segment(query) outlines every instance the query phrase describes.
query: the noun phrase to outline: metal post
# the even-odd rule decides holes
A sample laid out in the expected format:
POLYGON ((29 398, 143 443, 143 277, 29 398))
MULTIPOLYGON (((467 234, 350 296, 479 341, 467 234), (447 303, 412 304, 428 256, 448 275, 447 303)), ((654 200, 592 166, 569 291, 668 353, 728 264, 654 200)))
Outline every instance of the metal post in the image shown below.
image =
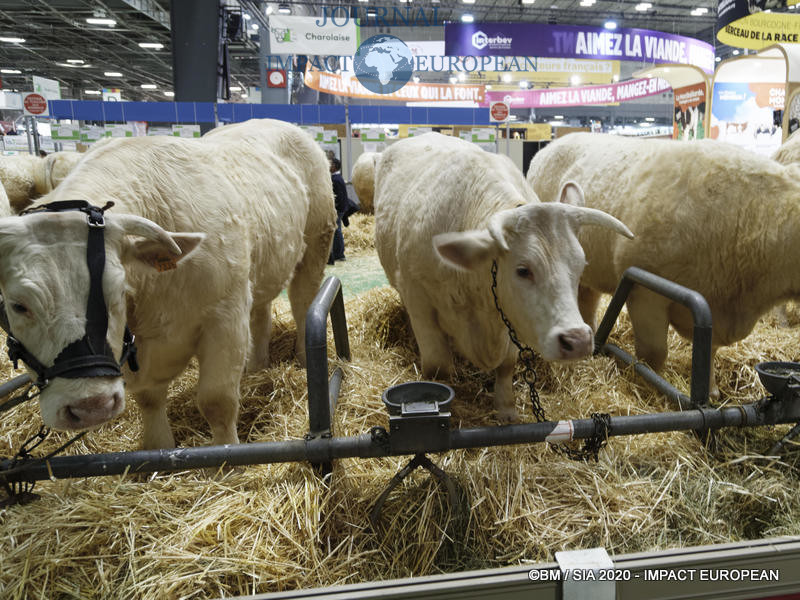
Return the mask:
POLYGON ((352 170, 353 166, 352 155, 352 140, 351 138, 352 134, 349 110, 349 97, 345 96, 344 102, 345 112, 345 127, 346 125, 345 136, 346 165, 348 176, 347 180, 352 181, 352 170))
POLYGON ((41 147, 39 137, 36 117, 32 116, 30 118, 30 126, 32 130, 33 145, 34 149, 34 154, 39 157, 41 147))
POLYGON ((26 117, 26 128, 25 126, 26 131, 27 139, 29 154, 33 154, 34 152, 32 141, 32 134, 31 130, 32 126, 31 123, 32 117, 26 117))
POLYGON ((510 121, 506 120, 506 155, 510 157, 510 129, 509 122, 510 121))

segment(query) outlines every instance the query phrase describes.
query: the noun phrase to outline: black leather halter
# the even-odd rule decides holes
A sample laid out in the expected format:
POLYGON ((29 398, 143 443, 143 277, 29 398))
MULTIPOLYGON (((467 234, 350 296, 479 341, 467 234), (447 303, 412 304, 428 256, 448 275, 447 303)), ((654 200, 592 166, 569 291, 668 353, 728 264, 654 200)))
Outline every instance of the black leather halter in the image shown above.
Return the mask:
POLYGON ((11 332, 4 305, 0 314, 0 323, 8 334, 7 343, 9 357, 17 369, 19 359, 27 364, 37 375, 36 385, 42 390, 54 377, 74 378, 95 377, 121 377, 121 366, 127 361, 132 371, 138 371, 134 338, 126 324, 123 340, 123 348, 119 363, 115 358, 112 350, 106 339, 108 327, 108 312, 102 288, 102 278, 105 266, 104 221, 103 213, 114 205, 111 201, 101 208, 94 206, 83 200, 69 200, 49 203, 23 211, 21 215, 44 212, 80 211, 86 214, 88 223, 87 262, 90 278, 90 286, 86 312, 86 330, 83 337, 67 345, 56 357, 51 367, 45 367, 11 332))

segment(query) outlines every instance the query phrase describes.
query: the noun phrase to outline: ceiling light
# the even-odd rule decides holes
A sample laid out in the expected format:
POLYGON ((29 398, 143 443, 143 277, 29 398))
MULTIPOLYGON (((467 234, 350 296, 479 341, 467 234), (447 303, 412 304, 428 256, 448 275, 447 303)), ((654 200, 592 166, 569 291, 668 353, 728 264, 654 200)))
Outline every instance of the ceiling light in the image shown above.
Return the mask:
POLYGON ((636 11, 644 12, 651 8, 652 8, 652 4, 648 2, 641 2, 634 7, 636 11))
POLYGON ((458 80, 461 81, 465 81, 466 79, 466 74, 463 72, 459 72, 457 76, 458 80))
POLYGON ((94 25, 106 25, 111 27, 115 26, 117 22, 113 19, 107 18, 98 18, 94 17, 92 18, 87 18, 86 23, 94 25))
POLYGON ((59 66, 70 68, 91 68, 91 64, 82 64, 66 63, 62 63, 56 62, 55 64, 59 66))
POLYGON ((357 0, 360 2, 368 2, 368 0, 357 0))
POLYGON ((717 56, 716 58, 715 56, 715 62, 719 62, 721 61, 721 57, 717 56))
POLYGON ((229 89, 230 91, 235 92, 239 92, 243 89, 239 86, 231 86, 229 89))
POLYGON ((467 4, 474 4, 475 2, 475 0, 461 0, 462 3, 467 4))
POLYGON ((259 25, 256 23, 252 23, 250 26, 251 29, 253 30, 257 30, 259 29, 259 25))
POLYGON ((239 96, 243 99, 244 99, 248 98, 248 94, 244 93, 243 93, 239 96))
POLYGON ((461 22, 467 23, 471 23, 474 22, 474 17, 472 14, 466 13, 461 15, 461 22))
POLYGON ((521 0, 521 4, 526 5, 534 4, 535 0, 521 0))
POLYGON ((580 84, 581 80, 580 76, 576 74, 574 74, 570 77, 570 81, 571 85, 576 86, 580 84))
POLYGON ((524 80, 519 82, 519 87, 523 89, 526 89, 528 86, 528 82, 524 80))
POLYGON ((84 94, 89 95, 101 95, 101 91, 97 90, 84 90, 84 94))
POLYGON ((418 76, 414 76, 413 79, 414 83, 419 83, 420 81, 420 77, 418 76))
POLYGON ((376 9, 371 8, 367 10, 367 16, 370 17, 376 17, 377 13, 376 9))
POLYGON ((138 45, 142 48, 159 50, 163 48, 165 46, 161 43, 153 42, 140 42, 138 45))
POLYGON ((109 77, 121 77, 124 75, 120 72, 114 72, 110 71, 108 72, 104 72, 104 76, 109 77))
POLYGON ((16 69, 0 69, 0 73, 7 74, 21 74, 21 71, 16 69))
POLYGON ((650 126, 650 123, 649 123, 645 121, 641 121, 643 122, 639 122, 639 126, 644 127, 650 126))
POLYGON ((511 82, 512 78, 511 74, 509 73, 505 73, 503 76, 503 81, 506 83, 511 82))
POLYGON ((609 30, 613 30, 617 28, 617 22, 612 20, 609 20, 604 23, 604 28, 609 30))
POLYGON ((273 10, 273 8, 271 5, 267 5, 265 12, 266 12, 266 15, 268 15, 272 14, 273 10))
POLYGON ((652 122, 656 121, 655 120, 655 118, 651 117, 647 117, 646 116, 645 121, 652 122))
POLYGON ((139 86, 143 89, 157 89, 157 85, 155 84, 150 83, 146 83, 139 86))
POLYGON ((243 17, 246 20, 250 20, 252 18, 250 14, 244 12, 243 17))
POLYGON ((13 43, 23 43, 26 41, 25 38, 15 37, 0 37, 0 42, 13 43))
POLYGON ((174 97, 174 95, 175 95, 173 91, 164 91, 164 95, 167 97, 174 97))
POLYGON ((67 59, 66 61, 67 63, 76 64, 84 64, 85 61, 81 59, 67 59))
POLYGON ((564 116, 562 115, 554 115, 554 119, 559 120, 563 120, 564 118, 564 116))
POLYGON ((456 82, 456 77, 451 76, 449 79, 450 84, 455 84, 456 82))
POLYGON ((733 50, 732 53, 733 55, 737 55, 739 54, 739 50, 737 49, 733 50))
POLYGON ((581 0, 580 5, 580 6, 585 7, 590 7, 594 5, 596 0, 581 0))
POLYGON ((281 14, 291 14, 292 10, 288 4, 280 4, 278 8, 278 12, 281 14))
POLYGON ((693 16, 700 16, 705 14, 708 13, 708 8, 703 7, 699 7, 694 9, 689 13, 693 16))

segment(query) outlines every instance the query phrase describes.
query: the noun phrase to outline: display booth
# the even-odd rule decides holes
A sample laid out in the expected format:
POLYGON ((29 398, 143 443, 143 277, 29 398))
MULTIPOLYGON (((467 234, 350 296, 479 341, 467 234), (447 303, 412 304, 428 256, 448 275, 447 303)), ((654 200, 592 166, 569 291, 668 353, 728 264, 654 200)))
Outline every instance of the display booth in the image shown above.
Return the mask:
POLYGON ((709 121, 709 113, 710 81, 708 76, 701 68, 691 65, 675 63, 655 66, 635 72, 633 77, 659 78, 668 82, 672 88, 674 97, 673 134, 674 139, 688 140, 701 139, 708 136, 707 131, 707 125, 709 121))
POLYGON ((800 49, 793 45, 777 44, 768 47, 755 54, 730 59, 720 64, 713 78, 711 100, 709 137, 742 146, 764 155, 772 155, 789 134, 798 127, 800 111, 800 101, 794 98, 800 86, 800 49), (794 103, 794 110, 784 111, 788 98, 790 108, 794 103), (796 117, 790 117, 793 111, 796 117))

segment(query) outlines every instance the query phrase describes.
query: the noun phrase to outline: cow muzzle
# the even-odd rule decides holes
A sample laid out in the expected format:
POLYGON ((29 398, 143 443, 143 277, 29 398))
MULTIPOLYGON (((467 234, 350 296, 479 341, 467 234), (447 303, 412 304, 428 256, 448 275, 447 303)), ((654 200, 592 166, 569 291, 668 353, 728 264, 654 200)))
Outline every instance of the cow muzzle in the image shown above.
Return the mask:
POLYGON ((593 350, 593 337, 591 329, 586 326, 564 330, 556 334, 559 355, 561 360, 566 360, 583 358, 592 354, 593 350))
POLYGON ((124 408, 123 395, 117 391, 109 395, 96 395, 78 400, 65 405, 57 412, 57 419, 53 427, 60 430, 77 430, 95 427, 111 420, 121 413, 124 408))

